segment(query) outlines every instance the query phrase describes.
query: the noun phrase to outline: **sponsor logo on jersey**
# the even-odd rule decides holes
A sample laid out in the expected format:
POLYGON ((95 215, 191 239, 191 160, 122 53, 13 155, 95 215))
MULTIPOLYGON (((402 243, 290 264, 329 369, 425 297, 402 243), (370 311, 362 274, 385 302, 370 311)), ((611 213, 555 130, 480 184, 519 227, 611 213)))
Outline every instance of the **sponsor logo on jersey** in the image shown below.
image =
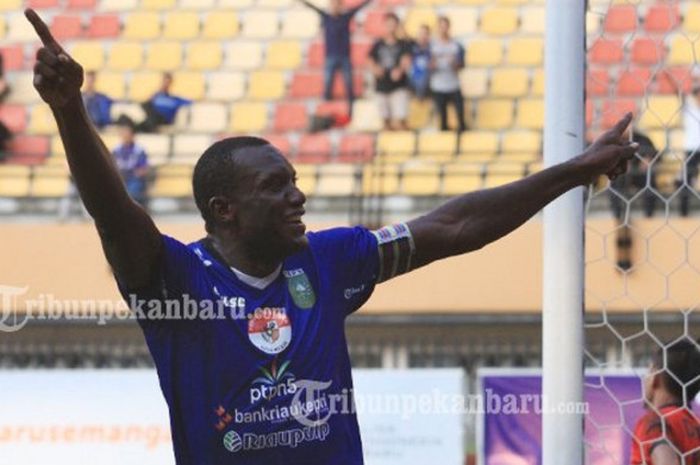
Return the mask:
POLYGON ((240 451, 259 450, 278 447, 288 447, 295 448, 299 445, 306 442, 321 441, 325 441, 330 433, 330 425, 325 424, 315 426, 289 429, 266 434, 244 433, 242 436, 233 430, 228 431, 223 438, 223 446, 230 452, 235 453, 240 451))
MULTIPOLYGON (((256 311, 254 317, 249 320, 248 329, 249 340, 259 349, 265 353, 275 355, 285 350, 290 344, 292 337, 292 325, 285 311, 256 311)), ((285 310, 282 308, 276 310, 285 310)))
POLYGON ((361 284, 360 286, 347 288, 344 291, 344 296, 347 301, 356 295, 364 291, 366 288, 365 284, 361 284))
POLYGON ((302 309, 309 309, 313 307, 316 301, 316 296, 312 285, 303 269, 296 269, 292 270, 284 270, 283 272, 284 276, 287 280, 289 291, 295 304, 302 309))
POLYGON ((269 369, 265 367, 258 367, 262 375, 254 380, 250 389, 250 403, 252 404, 262 400, 269 400, 278 397, 297 393, 296 379, 295 375, 288 369, 290 361, 284 361, 278 367, 276 359, 272 361, 269 369))

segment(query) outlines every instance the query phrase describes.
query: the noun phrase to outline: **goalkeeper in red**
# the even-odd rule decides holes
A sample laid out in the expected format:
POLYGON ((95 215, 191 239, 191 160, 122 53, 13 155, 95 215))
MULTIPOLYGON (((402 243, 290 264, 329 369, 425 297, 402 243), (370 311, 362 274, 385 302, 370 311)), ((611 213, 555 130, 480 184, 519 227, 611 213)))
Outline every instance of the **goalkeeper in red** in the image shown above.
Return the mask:
POLYGON ((691 411, 691 403, 700 390, 700 345, 688 339, 683 339, 673 343, 665 349, 660 349, 654 356, 649 374, 643 384, 645 402, 649 410, 637 423, 634 432, 631 461, 632 465, 700 465, 700 418, 691 411))

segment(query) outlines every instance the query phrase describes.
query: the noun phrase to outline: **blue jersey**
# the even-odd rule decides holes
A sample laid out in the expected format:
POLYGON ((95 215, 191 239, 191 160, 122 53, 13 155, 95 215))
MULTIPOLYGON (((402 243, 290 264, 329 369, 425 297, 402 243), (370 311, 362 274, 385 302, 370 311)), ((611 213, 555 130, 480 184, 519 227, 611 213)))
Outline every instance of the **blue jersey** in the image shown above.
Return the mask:
POLYGON ((362 227, 333 229, 308 234, 309 247, 284 260, 279 276, 262 290, 244 283, 220 260, 204 239, 187 246, 168 236, 163 236, 164 256, 158 284, 130 295, 121 285, 122 295, 140 315, 139 322, 156 365, 162 391, 169 407, 173 442, 177 463, 181 465, 263 464, 268 465, 357 465, 363 463, 361 442, 357 420, 353 410, 351 368, 344 330, 345 318, 369 298, 377 282, 410 269, 410 256, 405 252, 414 245, 404 224, 372 232, 362 227), (196 318, 166 319, 153 309, 170 300, 183 303, 183 312, 198 313, 196 318))

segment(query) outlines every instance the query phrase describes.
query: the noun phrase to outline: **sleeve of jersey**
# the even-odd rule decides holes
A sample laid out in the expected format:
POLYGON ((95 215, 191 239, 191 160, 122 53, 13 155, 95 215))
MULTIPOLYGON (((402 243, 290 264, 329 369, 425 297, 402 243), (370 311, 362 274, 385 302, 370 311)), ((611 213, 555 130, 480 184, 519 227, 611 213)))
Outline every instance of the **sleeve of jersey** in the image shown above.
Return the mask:
POLYGON ((664 436, 660 419, 654 414, 650 412, 639 420, 635 428, 633 442, 631 461, 632 465, 643 464, 651 464, 651 453, 655 447, 668 442, 664 436))

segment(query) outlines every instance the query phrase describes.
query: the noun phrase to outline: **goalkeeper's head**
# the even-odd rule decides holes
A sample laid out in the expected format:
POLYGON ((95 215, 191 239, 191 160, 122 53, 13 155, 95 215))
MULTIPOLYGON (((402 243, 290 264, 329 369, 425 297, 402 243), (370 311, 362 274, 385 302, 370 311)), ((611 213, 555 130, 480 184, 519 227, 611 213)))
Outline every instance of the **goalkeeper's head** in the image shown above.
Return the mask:
POLYGON ((649 403, 657 408, 669 403, 688 406, 700 391, 700 345, 695 341, 685 338, 677 341, 664 348, 659 349, 653 356, 650 373, 644 384, 645 398, 649 403))

